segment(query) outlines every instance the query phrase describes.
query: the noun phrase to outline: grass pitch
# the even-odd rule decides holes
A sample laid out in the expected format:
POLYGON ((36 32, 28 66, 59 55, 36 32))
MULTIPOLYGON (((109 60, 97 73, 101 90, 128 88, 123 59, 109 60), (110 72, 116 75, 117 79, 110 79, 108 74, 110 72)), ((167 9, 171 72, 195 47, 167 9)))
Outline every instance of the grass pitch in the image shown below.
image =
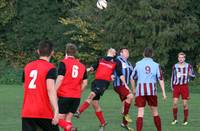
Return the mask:
MULTIPOLYGON (((23 90, 22 86, 18 85, 0 85, 0 131, 21 131, 21 120, 20 115, 23 96, 23 90)), ((190 94, 191 98, 189 102, 189 125, 185 126, 182 126, 181 123, 183 120, 183 111, 182 106, 180 101, 179 104, 178 116, 179 124, 172 126, 171 124, 172 116, 171 107, 172 103, 172 99, 171 92, 167 92, 168 100, 164 103, 162 100, 161 93, 158 93, 159 103, 159 111, 162 121, 163 131, 200 131, 200 97, 199 93, 194 92, 190 94)), ((101 106, 103 110, 106 121, 110 124, 106 127, 106 131, 126 131, 120 127, 121 117, 121 104, 117 95, 112 89, 108 89, 100 101, 101 106)), ((91 105, 88 110, 81 114, 81 118, 77 120, 75 117, 73 120, 73 122, 76 127, 78 127, 79 131, 98 131, 99 123, 96 117, 91 105)), ((143 127, 143 131, 156 131, 153 120, 149 111, 148 107, 146 107, 144 120, 143 127)), ((131 117, 134 121, 130 126, 135 129, 135 122, 137 114, 137 110, 132 104, 130 112, 131 117)), ((86 98, 89 93, 90 89, 87 89, 83 95, 82 102, 86 98)), ((191 86, 191 88, 200 88, 200 86, 191 86)))

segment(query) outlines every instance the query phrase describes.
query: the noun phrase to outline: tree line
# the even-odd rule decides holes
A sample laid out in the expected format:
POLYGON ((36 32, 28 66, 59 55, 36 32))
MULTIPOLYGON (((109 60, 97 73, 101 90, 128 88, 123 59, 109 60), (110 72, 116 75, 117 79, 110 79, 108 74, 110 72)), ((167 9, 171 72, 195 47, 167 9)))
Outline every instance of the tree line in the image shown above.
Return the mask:
POLYGON ((0 64, 5 63, 17 69, 23 67, 25 63, 37 58, 35 51, 38 43, 42 39, 47 39, 51 40, 55 43, 56 51, 53 60, 56 64, 64 55, 64 45, 68 42, 75 43, 79 49, 78 57, 88 65, 92 63, 100 56, 104 55, 106 49, 112 47, 118 50, 122 47, 127 47, 130 51, 130 61, 134 63, 138 60, 142 58, 142 52, 145 47, 150 47, 154 49, 154 57, 156 61, 160 62, 166 72, 170 72, 173 64, 177 62, 177 53, 181 51, 185 52, 187 55, 187 62, 191 63, 197 70, 200 64, 199 57, 200 59, 200 4, 198 0, 122 0, 108 0, 108 8, 104 10, 99 10, 96 6, 96 0, 0 0, 0 57, 1 59, 0 64))

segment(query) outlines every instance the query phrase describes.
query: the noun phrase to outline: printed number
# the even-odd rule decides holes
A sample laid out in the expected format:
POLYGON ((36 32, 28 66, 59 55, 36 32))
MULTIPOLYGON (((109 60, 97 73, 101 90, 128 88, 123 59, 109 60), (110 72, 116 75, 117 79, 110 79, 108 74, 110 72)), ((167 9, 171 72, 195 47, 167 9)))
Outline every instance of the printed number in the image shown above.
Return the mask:
POLYGON ((36 70, 32 70, 29 76, 33 78, 32 79, 29 84, 28 88, 31 89, 35 89, 36 87, 35 80, 36 82, 38 71, 36 70))
POLYGON ((145 68, 146 74, 147 74, 151 73, 151 69, 150 66, 146 66, 145 68))
POLYGON ((78 74, 78 69, 79 69, 77 65, 73 65, 72 70, 72 78, 77 78, 78 74))

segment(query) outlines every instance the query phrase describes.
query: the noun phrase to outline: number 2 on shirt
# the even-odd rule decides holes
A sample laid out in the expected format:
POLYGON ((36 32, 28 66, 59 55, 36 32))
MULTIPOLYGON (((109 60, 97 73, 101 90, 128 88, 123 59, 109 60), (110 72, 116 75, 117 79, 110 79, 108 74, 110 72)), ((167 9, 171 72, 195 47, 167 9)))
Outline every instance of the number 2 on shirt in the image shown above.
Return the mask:
POLYGON ((29 84, 28 88, 31 89, 35 89, 36 87, 35 80, 36 82, 38 71, 37 70, 33 70, 29 73, 31 74, 29 75, 32 79, 29 84))
POLYGON ((77 78, 78 76, 78 71, 79 67, 77 65, 73 65, 72 70, 72 78, 77 78))

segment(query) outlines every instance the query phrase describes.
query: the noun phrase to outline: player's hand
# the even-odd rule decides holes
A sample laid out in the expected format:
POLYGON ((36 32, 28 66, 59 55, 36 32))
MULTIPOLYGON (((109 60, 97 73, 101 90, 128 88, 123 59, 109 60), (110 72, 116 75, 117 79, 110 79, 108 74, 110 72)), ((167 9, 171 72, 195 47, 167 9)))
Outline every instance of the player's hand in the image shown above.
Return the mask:
POLYGON ((59 116, 57 111, 56 113, 55 111, 54 116, 52 120, 52 124, 54 125, 57 125, 59 120, 59 116))
POLYGON ((111 80, 114 81, 115 77, 114 75, 111 75, 111 80))
POLYGON ((167 99, 167 97, 165 93, 163 95, 163 100, 166 101, 167 99))
POLYGON ((132 90, 134 96, 136 96, 136 91, 134 87, 132 90))
POLYGON ((125 84, 125 88, 127 88, 131 94, 131 91, 128 86, 129 85, 125 84))
POLYGON ((94 68, 92 67, 88 68, 91 70, 88 71, 93 72, 94 72, 94 68))

